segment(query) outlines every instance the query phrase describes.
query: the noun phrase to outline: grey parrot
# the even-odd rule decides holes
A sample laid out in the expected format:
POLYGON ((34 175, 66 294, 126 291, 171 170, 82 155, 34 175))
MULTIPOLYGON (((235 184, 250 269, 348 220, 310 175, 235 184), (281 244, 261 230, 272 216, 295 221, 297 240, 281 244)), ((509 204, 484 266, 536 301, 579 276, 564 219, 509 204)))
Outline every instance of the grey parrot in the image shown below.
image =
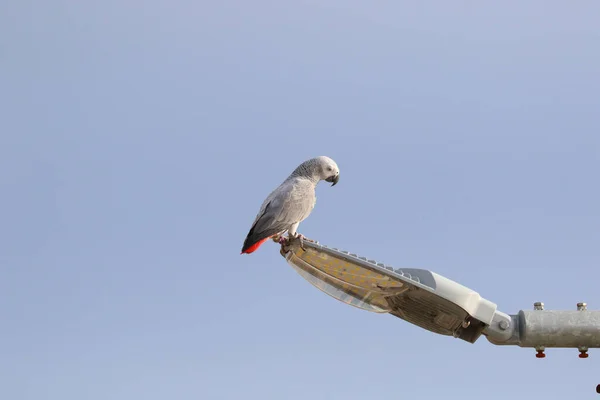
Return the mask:
MULTIPOLYGON (((324 155, 305 161, 296 168, 264 201, 247 235, 240 254, 251 254, 261 245, 270 238, 280 235, 287 231, 289 240, 299 239, 302 246, 304 236, 297 232, 299 223, 306 219, 312 211, 316 202, 315 188, 321 180, 329 181, 333 186, 339 182, 339 169, 335 161, 324 155)), ((287 240, 282 237, 281 242, 287 240)))

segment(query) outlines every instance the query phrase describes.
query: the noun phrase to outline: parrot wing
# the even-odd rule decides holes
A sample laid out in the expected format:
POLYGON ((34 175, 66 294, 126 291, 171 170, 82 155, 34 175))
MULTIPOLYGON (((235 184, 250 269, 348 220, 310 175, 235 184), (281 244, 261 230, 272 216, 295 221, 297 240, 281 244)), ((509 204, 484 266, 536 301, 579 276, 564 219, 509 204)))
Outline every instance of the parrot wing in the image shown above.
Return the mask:
POLYGON ((288 229, 294 224, 303 220, 308 216, 314 207, 315 203, 314 185, 308 181, 291 181, 284 184, 270 194, 265 201, 250 230, 244 242, 242 252, 244 252, 257 243, 265 240, 277 234, 282 233, 288 229))

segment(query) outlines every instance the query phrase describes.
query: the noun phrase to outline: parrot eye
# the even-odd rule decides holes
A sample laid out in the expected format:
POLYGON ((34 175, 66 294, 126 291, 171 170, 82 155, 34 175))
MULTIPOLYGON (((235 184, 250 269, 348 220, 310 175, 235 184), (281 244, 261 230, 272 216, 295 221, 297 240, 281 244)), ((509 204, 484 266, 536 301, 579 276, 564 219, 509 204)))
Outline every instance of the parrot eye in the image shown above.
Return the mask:
POLYGON ((328 171, 332 171, 334 169, 330 166, 328 166, 328 171))

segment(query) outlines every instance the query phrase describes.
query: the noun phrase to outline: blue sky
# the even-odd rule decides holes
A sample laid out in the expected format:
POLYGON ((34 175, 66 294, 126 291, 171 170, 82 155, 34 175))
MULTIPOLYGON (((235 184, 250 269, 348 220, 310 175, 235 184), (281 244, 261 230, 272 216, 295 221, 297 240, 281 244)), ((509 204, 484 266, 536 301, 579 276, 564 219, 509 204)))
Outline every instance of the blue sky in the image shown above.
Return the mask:
POLYGON ((13 400, 204 399, 356 399, 392 397, 429 399, 590 398, 600 378, 599 352, 582 361, 575 350, 549 350, 546 360, 535 359, 533 349, 493 346, 483 338, 474 344, 432 334, 389 315, 370 314, 335 301, 308 284, 285 263, 272 242, 250 256, 239 256, 241 244, 264 197, 304 159, 326 154, 338 162, 342 178, 336 187, 318 186, 318 205, 299 230, 308 237, 396 266, 430 269, 474 289, 510 314, 544 300, 548 309, 575 309, 577 301, 586 301, 592 310, 600 306, 600 190, 597 179, 600 166, 600 60, 598 2, 508 1, 493 5, 473 2, 327 1, 109 1, 96 2, 7 0, 0 7, 0 221, 0 302, 2 306, 0 398, 13 400))

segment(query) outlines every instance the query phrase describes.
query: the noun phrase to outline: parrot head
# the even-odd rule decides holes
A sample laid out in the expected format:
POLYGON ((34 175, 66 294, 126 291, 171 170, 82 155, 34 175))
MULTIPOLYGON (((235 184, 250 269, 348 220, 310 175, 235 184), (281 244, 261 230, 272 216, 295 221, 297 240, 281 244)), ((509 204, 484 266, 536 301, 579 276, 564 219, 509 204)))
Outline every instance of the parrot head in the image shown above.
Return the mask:
POLYGON ((292 173, 290 177, 300 176, 305 177, 309 177, 315 184, 322 180, 332 183, 332 187, 339 182, 339 169, 335 161, 328 157, 324 156, 320 156, 308 160, 299 165, 292 173))
POLYGON ((330 158, 325 156, 317 157, 320 172, 320 179, 324 180, 333 184, 331 186, 336 185, 339 180, 339 169, 335 161, 330 158))

